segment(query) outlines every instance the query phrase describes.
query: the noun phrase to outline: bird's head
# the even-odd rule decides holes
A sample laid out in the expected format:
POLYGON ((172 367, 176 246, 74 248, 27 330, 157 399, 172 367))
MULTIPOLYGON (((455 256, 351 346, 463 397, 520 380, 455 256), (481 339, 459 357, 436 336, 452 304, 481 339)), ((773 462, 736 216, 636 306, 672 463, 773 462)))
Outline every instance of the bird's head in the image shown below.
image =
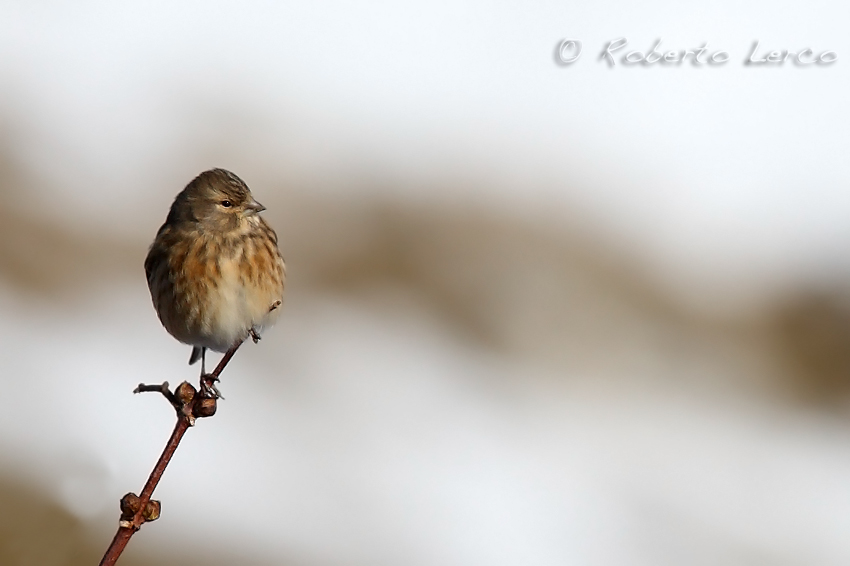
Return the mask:
POLYGON ((191 222, 200 224, 203 229, 230 231, 251 222, 254 216, 266 208, 254 199, 247 185, 236 175, 223 169, 212 169, 197 176, 175 199, 168 218, 169 223, 191 222))

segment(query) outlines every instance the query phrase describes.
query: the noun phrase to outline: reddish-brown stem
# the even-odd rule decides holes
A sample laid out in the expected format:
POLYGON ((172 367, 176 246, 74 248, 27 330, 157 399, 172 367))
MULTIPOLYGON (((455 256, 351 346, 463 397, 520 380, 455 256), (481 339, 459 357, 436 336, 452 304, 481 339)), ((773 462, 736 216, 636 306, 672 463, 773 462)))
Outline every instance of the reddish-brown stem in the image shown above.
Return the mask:
POLYGON ((183 415, 179 415, 176 425, 167 444, 149 477, 139 497, 139 509, 130 521, 122 521, 111 545, 100 562, 100 566, 111 566, 115 564, 132 536, 141 526, 145 521, 143 514, 154 491, 183 436, 190 426, 189 419, 183 415))
POLYGON ((217 366, 214 371, 210 375, 215 379, 217 379, 225 367, 229 362, 243 342, 239 342, 225 353, 217 366))
MULTIPOLYGON (((186 431, 193 425, 196 417, 211 416, 215 411, 215 399, 204 398, 203 394, 191 395, 182 401, 167 389, 167 383, 160 386, 147 386, 140 384, 136 392, 153 391, 162 392, 177 410, 177 423, 166 445, 137 500, 133 500, 134 515, 123 514, 116 534, 100 562, 100 566, 114 566, 131 538, 141 527, 144 522, 158 518, 158 502, 156 511, 152 516, 149 506, 154 491, 186 431), (213 404, 212 412, 206 411, 208 402, 213 404)), ((213 384, 218 378, 241 344, 241 341, 226 352, 212 374, 201 376, 202 392, 204 383, 213 384)), ((182 384, 194 392, 189 384, 182 384)))

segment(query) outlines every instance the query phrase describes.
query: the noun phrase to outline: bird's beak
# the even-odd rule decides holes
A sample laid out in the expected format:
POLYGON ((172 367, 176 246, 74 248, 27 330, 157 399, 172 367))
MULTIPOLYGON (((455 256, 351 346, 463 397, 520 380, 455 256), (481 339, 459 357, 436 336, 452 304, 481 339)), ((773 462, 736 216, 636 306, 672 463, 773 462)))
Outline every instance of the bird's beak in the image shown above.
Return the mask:
POLYGON ((252 198, 252 199, 246 206, 246 211, 250 214, 255 214, 266 210, 266 207, 261 204, 252 198))

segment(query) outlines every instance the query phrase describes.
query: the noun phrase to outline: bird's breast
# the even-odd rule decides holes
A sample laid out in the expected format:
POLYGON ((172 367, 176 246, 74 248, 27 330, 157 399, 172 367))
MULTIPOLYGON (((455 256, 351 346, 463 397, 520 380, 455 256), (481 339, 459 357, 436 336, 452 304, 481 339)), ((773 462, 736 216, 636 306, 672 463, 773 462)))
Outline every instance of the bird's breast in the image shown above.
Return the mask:
POLYGON ((276 250, 257 245, 248 238, 232 253, 220 253, 214 258, 213 275, 207 293, 207 305, 205 316, 211 334, 231 343, 244 338, 252 327, 258 329, 273 323, 278 311, 272 309, 272 305, 282 300, 283 290, 282 270, 278 264, 279 256, 276 250))

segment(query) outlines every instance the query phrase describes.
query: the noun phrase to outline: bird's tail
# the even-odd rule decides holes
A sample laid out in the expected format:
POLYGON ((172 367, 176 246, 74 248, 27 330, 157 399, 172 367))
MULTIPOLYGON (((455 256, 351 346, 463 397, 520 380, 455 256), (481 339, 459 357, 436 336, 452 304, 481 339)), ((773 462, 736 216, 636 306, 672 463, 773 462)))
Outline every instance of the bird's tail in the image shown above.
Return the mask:
POLYGON ((205 348, 196 346, 194 346, 189 361, 189 365, 192 365, 202 358, 204 353, 205 348))

